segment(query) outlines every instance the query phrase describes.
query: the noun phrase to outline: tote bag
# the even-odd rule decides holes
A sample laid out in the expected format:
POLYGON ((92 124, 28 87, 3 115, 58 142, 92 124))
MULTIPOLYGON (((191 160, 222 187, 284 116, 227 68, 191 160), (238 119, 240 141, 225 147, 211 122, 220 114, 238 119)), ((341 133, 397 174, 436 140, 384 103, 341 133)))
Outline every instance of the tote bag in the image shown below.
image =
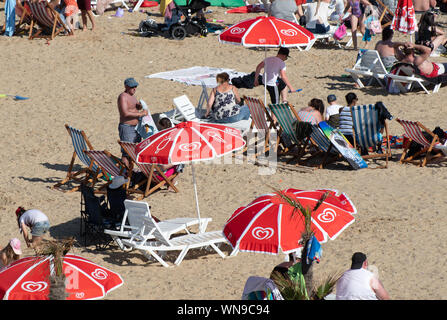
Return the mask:
POLYGON ((342 23, 336 30, 334 33, 334 39, 338 40, 342 40, 346 35, 347 31, 346 31, 347 29, 344 23, 342 23))

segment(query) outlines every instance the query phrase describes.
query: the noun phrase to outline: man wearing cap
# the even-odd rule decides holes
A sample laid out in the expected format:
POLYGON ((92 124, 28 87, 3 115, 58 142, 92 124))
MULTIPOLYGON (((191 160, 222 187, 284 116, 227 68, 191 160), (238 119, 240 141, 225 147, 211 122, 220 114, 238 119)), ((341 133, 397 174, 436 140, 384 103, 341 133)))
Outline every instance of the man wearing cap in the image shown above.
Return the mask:
POLYGON ((352 259, 351 269, 343 273, 343 274, 337 282, 336 289, 336 300, 389 300, 390 298, 387 292, 380 281, 371 271, 367 270, 368 266, 367 256, 361 252, 357 252, 353 254, 352 259))
POLYGON ((280 96, 283 103, 287 102, 287 86, 291 92, 295 91, 293 87, 288 80, 286 73, 286 69, 285 60, 287 60, 289 56, 289 49, 281 46, 276 56, 272 57, 268 57, 260 63, 258 65, 256 68, 254 86, 258 86, 260 84, 266 84, 267 90, 269 93, 271 99, 271 103, 274 104, 280 103, 280 96), (264 74, 259 80, 259 75, 262 69, 264 69, 264 74), (258 82, 261 80, 262 83, 258 82))
POLYGON ((338 128, 339 126, 339 120, 340 114, 339 116, 340 109, 344 107, 342 106, 337 103, 337 99, 335 95, 331 94, 327 96, 328 107, 326 108, 325 119, 332 128, 338 128))
MULTIPOLYGON (((141 137, 135 129, 138 123, 139 118, 149 115, 147 110, 142 110, 142 106, 134 96, 138 85, 137 81, 133 78, 127 78, 124 82, 125 90, 118 96, 118 108, 120 116, 120 120, 118 128, 120 141, 136 143, 141 141, 141 137)), ((125 152, 121 147, 122 157, 123 164, 129 165, 128 155, 125 152)))

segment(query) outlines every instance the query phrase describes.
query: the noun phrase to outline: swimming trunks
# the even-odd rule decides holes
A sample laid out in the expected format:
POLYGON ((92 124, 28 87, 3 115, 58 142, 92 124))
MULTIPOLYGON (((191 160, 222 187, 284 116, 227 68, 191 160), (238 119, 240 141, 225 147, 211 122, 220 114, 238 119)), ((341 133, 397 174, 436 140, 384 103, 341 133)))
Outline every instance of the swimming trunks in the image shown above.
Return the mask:
POLYGON ((421 74, 428 78, 433 78, 445 73, 446 70, 445 65, 445 64, 440 63, 436 63, 432 62, 433 68, 432 72, 429 74, 428 74, 421 72, 421 74))

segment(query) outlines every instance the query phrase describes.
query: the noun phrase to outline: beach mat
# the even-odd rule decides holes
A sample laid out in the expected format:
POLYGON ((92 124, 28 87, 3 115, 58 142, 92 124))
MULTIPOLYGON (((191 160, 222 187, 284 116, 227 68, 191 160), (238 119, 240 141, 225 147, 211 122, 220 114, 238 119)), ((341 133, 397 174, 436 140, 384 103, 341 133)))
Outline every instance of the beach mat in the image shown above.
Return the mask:
POLYGON ((243 6, 231 9, 226 11, 226 13, 252 13, 265 12, 265 9, 263 5, 246 5, 248 6, 243 6))

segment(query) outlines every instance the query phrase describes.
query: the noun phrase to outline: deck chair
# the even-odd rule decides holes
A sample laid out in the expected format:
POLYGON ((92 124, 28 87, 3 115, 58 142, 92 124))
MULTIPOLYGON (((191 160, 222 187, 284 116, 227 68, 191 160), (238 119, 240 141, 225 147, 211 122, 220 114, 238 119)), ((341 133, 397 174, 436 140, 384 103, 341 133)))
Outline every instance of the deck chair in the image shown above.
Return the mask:
POLYGON ((317 168, 322 169, 326 165, 335 161, 342 158, 338 151, 334 148, 331 142, 327 137, 322 131, 318 125, 312 124, 312 132, 310 136, 310 140, 312 144, 316 147, 318 151, 311 154, 309 158, 305 160, 308 162, 316 157, 321 156, 322 160, 317 164, 317 168))
MULTIPOLYGON (((55 184, 51 189, 58 189, 62 191, 60 188, 63 185, 72 180, 81 183, 86 183, 93 178, 93 176, 97 173, 98 167, 85 153, 84 155, 84 150, 94 150, 84 131, 76 129, 66 124, 65 123, 65 127, 72 140, 72 144, 74 149, 71 161, 68 168, 67 172, 67 176, 60 182, 55 184), (77 157, 85 167, 77 171, 73 171, 74 163, 77 157)), ((79 186, 66 190, 68 192, 77 191, 79 188, 79 186)))
MULTIPOLYGON (((121 250, 128 251, 132 250, 132 247, 126 246, 123 244, 122 240, 131 238, 133 236, 137 236, 137 232, 143 227, 143 217, 151 217, 150 207, 147 202, 130 200, 125 200, 124 202, 125 210, 119 230, 107 229, 103 231, 107 234, 110 235, 117 244, 121 250)), ((199 225, 199 233, 205 232, 208 224, 213 219, 209 218, 201 218, 199 223, 199 218, 175 218, 157 222, 161 232, 166 235, 167 238, 170 238, 172 234, 183 231, 190 234, 189 227, 195 225, 199 225)), ((154 239, 151 229, 144 229, 145 232, 140 240, 144 238, 147 239, 154 239)))
POLYGON ((143 219, 143 227, 134 235, 129 239, 123 239, 122 241, 124 245, 138 250, 149 259, 154 258, 165 267, 169 267, 169 264, 156 252, 177 251, 181 251, 174 263, 176 266, 180 264, 190 249, 199 248, 210 246, 223 258, 225 258, 225 254, 215 245, 218 244, 227 242, 221 230, 194 234, 189 234, 169 239, 162 230, 157 222, 150 216, 145 216, 143 219), (144 235, 148 232, 145 230, 150 230, 150 234, 155 237, 156 241, 149 241, 148 237, 144 235))
POLYGON ((206 85, 202 80, 201 83, 202 91, 198 101, 197 108, 199 114, 202 115, 204 108, 203 108, 205 105, 205 111, 208 104, 209 98, 207 89, 206 85))
MULTIPOLYGON (((277 127, 274 121, 265 107, 261 99, 251 97, 243 96, 246 105, 249 107, 252 120, 252 122, 250 126, 249 133, 255 133, 253 134, 261 133, 264 137, 264 148, 263 152, 266 153, 270 148, 270 133, 274 131, 277 135, 275 149, 275 153, 279 144, 280 138, 277 132, 278 132, 277 127)), ((243 151, 244 152, 249 148, 248 143, 243 151)), ((259 142, 258 139, 255 143, 259 142)))
POLYGON ((118 158, 106 150, 102 151, 90 150, 84 150, 84 152, 97 166, 97 172, 93 175, 92 180, 92 187, 94 188, 98 180, 97 176, 98 177, 101 171, 106 178, 106 183, 100 186, 97 191, 100 193, 105 193, 104 189, 112 182, 112 178, 118 176, 124 176, 126 171, 130 170, 118 158))
POLYGON ((358 53, 357 59, 352 69, 350 68, 345 68, 345 71, 350 73, 352 77, 361 88, 365 86, 361 80, 360 81, 360 76, 368 77, 369 81, 367 85, 370 85, 375 79, 384 89, 385 85, 384 79, 388 72, 382 62, 379 54, 376 50, 372 50, 360 49, 358 53))
POLYGON ((47 1, 42 0, 37 2, 29 1, 25 2, 29 5, 32 17, 31 25, 30 26, 29 39, 40 38, 47 38, 51 40, 57 35, 64 30, 70 34, 73 34, 72 30, 69 30, 68 28, 61 19, 58 12, 51 7, 47 1), (35 25, 39 26, 39 30, 33 34, 33 28, 35 25))
POLYGON ((279 104, 269 104, 268 106, 276 118, 281 129, 278 133, 282 142, 281 143, 285 146, 284 150, 280 155, 288 155, 293 154, 293 158, 288 161, 289 162, 293 160, 300 162, 301 158, 305 155, 307 146, 309 142, 309 138, 304 141, 299 139, 296 135, 295 127, 295 123, 300 120, 295 108, 287 103, 281 103, 279 104), (283 141, 290 138, 290 143, 283 141), (296 151, 293 149, 297 149, 296 151))
POLYGON ((377 6, 379 16, 379 20, 381 23, 382 28, 384 28, 390 25, 391 25, 394 16, 394 12, 386 5, 380 0, 372 0, 372 4, 377 6))
MULTIPOLYGON (((429 84, 434 84, 433 93, 437 93, 443 81, 436 81, 436 78, 431 79, 420 76, 416 71, 415 67, 410 64, 404 63, 399 63, 395 65, 394 64, 393 68, 387 76, 389 80, 394 82, 399 89, 400 92, 405 93, 409 92, 414 88, 416 84, 423 89, 425 93, 430 94, 430 91, 425 86, 429 84)), ((443 79, 446 81, 447 81, 447 79, 443 79)))
POLYGON ((405 135, 409 138, 409 142, 404 148, 402 155, 400 159, 400 163, 409 163, 417 165, 423 167, 434 159, 438 159, 442 161, 447 160, 447 157, 441 152, 437 154, 433 155, 431 153, 433 149, 436 149, 436 145, 439 141, 438 136, 419 122, 396 119, 397 122, 402 125, 405 131, 405 135), (406 157, 411 141, 413 141, 421 145, 422 145, 422 149, 413 155, 407 158, 406 157), (422 131, 423 130, 427 133, 433 138, 431 143, 427 140, 422 131), (423 156, 419 161, 414 159, 419 156, 423 156))
POLYGON ((137 156, 135 150, 136 145, 135 143, 119 141, 118 142, 125 151, 129 156, 131 160, 131 164, 128 172, 129 184, 133 174, 133 169, 135 165, 139 168, 146 178, 142 181, 138 182, 131 187, 128 184, 128 192, 136 193, 142 195, 136 199, 141 200, 160 188, 166 184, 170 186, 175 192, 179 192, 178 188, 171 181, 179 174, 175 172, 168 177, 165 174, 158 165, 154 164, 141 164, 136 161, 137 156), (145 190, 140 190, 140 187, 146 185, 145 190), (151 188, 151 183, 156 185, 151 188))
POLYGON ((385 137, 380 133, 381 129, 381 125, 379 119, 379 110, 375 105, 372 104, 368 105, 363 105, 355 106, 350 108, 353 122, 353 130, 354 148, 359 149, 359 147, 367 149, 371 147, 375 148, 382 144, 384 138, 386 142, 386 150, 383 150, 383 153, 373 152, 361 157, 366 160, 368 159, 385 158, 386 160, 386 164, 377 168, 388 168, 388 160, 391 155, 390 143, 389 139, 388 124, 386 118, 384 127, 385 131, 385 137))
MULTIPOLYGON (((193 121, 207 123, 214 123, 211 121, 203 119, 199 119, 196 115, 196 109, 189 99, 186 95, 182 95, 173 99, 175 110, 173 117, 172 116, 171 121, 178 123, 178 119, 182 119, 182 121, 193 121)), ((250 127, 251 123, 251 117, 247 120, 242 120, 237 122, 231 123, 224 123, 223 125, 240 130, 243 136, 247 133, 250 127)))
POLYGON ((18 0, 16 2, 16 13, 20 18, 18 22, 15 27, 15 32, 13 34, 18 35, 23 32, 29 30, 32 20, 31 12, 28 4, 25 1, 25 5, 22 5, 22 1, 18 0))

